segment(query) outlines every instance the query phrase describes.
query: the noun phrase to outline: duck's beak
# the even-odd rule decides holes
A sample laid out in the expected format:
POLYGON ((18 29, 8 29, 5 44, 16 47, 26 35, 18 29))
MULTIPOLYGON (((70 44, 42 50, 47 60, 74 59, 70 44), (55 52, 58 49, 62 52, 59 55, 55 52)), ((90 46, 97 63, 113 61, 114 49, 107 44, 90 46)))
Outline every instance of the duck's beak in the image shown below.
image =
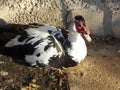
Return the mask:
POLYGON ((91 41, 92 43, 92 37, 91 39, 90 35, 86 34, 82 34, 82 36, 86 41, 90 43, 91 41))

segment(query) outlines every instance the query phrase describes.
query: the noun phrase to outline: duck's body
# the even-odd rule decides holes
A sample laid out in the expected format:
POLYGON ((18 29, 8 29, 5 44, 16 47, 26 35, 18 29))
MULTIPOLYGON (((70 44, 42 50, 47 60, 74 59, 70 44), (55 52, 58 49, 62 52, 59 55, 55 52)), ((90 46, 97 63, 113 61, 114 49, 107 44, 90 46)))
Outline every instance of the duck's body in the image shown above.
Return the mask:
POLYGON ((25 62, 26 62, 33 66, 40 66, 49 65, 51 62, 51 60, 56 59, 56 60, 63 56, 64 55, 64 51, 62 45, 61 41, 62 42, 64 42, 64 38, 61 32, 62 31, 58 31, 61 30, 57 28, 52 26, 47 25, 37 26, 39 25, 35 26, 37 25, 32 25, 33 27, 30 26, 30 27, 25 30, 19 35, 18 35, 14 38, 9 41, 5 46, 5 48, 3 52, 2 53, 16 58, 21 60, 25 60, 25 62))
POLYGON ((75 24, 73 24, 69 31, 70 31, 68 35, 66 33, 67 38, 64 37, 65 33, 63 34, 60 29, 57 28, 52 26, 46 25, 33 25, 31 24, 29 28, 25 29, 21 34, 12 39, 6 44, 4 49, 2 53, 19 59, 24 61, 28 63, 32 66, 44 66, 49 65, 53 67, 60 67, 64 66, 65 67, 72 66, 76 65, 76 64, 81 62, 81 60, 83 60, 87 54, 87 50, 85 42, 81 34, 77 32, 76 27, 75 29, 75 24))

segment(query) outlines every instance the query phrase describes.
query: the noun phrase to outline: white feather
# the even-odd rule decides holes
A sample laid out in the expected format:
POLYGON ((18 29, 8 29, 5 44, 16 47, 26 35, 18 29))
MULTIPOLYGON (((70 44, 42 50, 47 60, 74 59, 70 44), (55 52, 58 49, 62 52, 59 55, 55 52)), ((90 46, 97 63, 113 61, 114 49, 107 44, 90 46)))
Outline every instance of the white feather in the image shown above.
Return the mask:
POLYGON ((16 45, 22 45, 26 42, 25 41, 21 42, 18 41, 18 38, 21 36, 19 35, 15 38, 10 40, 5 46, 6 47, 12 47, 16 45))
POLYGON ((72 56, 72 59, 77 62, 80 63, 82 59, 83 60, 87 54, 87 50, 86 45, 84 40, 80 34, 76 32, 72 32, 71 34, 70 32, 68 39, 70 42, 72 47, 67 49, 67 51, 68 55, 72 56))

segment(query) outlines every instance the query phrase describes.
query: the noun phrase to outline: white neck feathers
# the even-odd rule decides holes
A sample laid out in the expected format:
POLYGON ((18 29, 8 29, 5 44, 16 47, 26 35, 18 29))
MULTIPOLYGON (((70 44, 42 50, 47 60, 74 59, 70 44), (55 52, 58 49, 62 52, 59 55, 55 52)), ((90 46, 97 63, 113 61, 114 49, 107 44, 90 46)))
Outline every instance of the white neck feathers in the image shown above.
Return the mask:
POLYGON ((80 34, 80 33, 77 32, 76 29, 74 21, 70 26, 69 31, 68 38, 69 44, 70 42, 70 47, 67 48, 67 52, 69 56, 70 55, 71 56, 73 61, 80 63, 80 61, 84 59, 87 53, 87 50, 86 45, 84 40, 80 34))

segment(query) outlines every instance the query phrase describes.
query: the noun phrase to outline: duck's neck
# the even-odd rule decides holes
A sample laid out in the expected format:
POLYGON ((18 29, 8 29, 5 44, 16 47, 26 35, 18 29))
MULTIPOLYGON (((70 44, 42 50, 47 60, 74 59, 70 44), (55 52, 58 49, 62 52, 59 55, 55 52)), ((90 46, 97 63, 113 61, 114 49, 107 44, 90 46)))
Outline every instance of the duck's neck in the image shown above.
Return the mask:
POLYGON ((73 32, 74 30, 76 33, 76 27, 75 22, 72 22, 69 27, 69 33, 73 32))
POLYGON ((69 33, 66 45, 67 47, 66 46, 66 51, 68 55, 69 56, 70 56, 72 60, 78 63, 80 63, 80 61, 84 59, 87 53, 87 50, 86 45, 84 40, 80 34, 81 33, 79 33, 74 30, 72 30, 76 28, 75 27, 73 23, 72 29, 70 32, 69 33))

